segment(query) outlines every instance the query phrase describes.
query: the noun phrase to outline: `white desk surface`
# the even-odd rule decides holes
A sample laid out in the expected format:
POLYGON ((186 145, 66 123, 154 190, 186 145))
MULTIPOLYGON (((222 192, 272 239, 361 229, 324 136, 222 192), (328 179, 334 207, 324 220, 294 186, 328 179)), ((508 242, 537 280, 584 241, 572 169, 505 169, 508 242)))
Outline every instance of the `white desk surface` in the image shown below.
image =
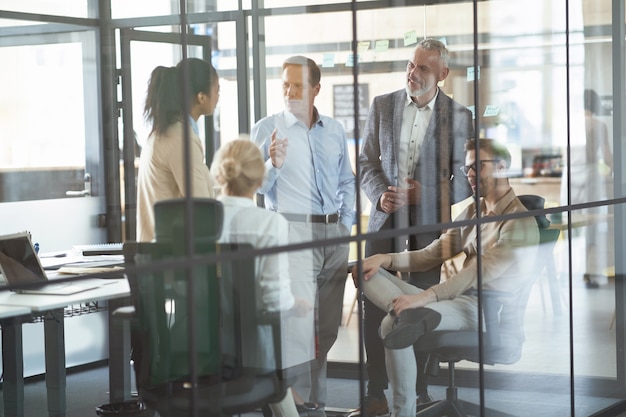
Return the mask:
MULTIPOLYGON (((89 278, 103 283, 101 287, 69 295, 23 294, 14 293, 5 288, 0 293, 0 319, 41 312, 62 309, 69 305, 102 300, 121 299, 130 295, 130 289, 126 278, 107 279, 89 278)), ((62 316, 60 320, 44 320, 46 359, 46 375, 48 410, 50 415, 66 415, 66 384, 64 326, 62 316)), ((24 393, 23 370, 20 365, 24 361, 21 343, 18 350, 2 351, 3 361, 7 361, 10 372, 5 373, 5 379, 3 383, 4 415, 14 415, 20 417, 24 415, 23 403, 24 393)), ((121 364, 121 370, 113 369, 120 365, 111 366, 109 373, 111 392, 118 391, 115 396, 111 394, 112 402, 130 398, 130 376, 130 366, 123 366, 130 363, 128 354, 113 362, 121 364)), ((21 337, 21 322, 14 325, 10 322, 1 329, 9 335, 8 339, 21 337)), ((121 340, 123 336, 117 336, 118 331, 111 329, 118 328, 125 332, 123 327, 111 325, 109 320, 109 337, 121 340)), ((51 278, 56 274, 51 272, 51 278)))
POLYGON ((46 311, 65 307, 72 304, 78 304, 90 301, 105 300, 124 297, 130 295, 130 289, 127 281, 124 277, 119 279, 110 279, 102 280, 105 285, 101 287, 69 295, 24 294, 19 294, 8 291, 4 291, 0 292, 0 306, 21 306, 36 312, 46 311))
POLYGON ((7 305, 9 306, 0 305, 0 319, 2 319, 19 316, 23 315, 27 315, 31 313, 31 308, 24 306, 19 306, 7 305))

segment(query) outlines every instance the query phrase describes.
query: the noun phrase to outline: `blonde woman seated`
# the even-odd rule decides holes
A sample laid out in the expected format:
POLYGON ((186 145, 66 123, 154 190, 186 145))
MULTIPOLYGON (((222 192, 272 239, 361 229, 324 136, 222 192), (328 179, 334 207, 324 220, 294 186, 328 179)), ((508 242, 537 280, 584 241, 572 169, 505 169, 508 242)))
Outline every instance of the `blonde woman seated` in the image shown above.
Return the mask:
MULTIPOLYGON (((212 174, 221 188, 219 200, 224 204, 224 221, 221 242, 228 243, 248 243, 257 248, 286 245, 288 241, 288 223, 280 214, 257 207, 254 201, 255 194, 262 182, 266 170, 260 151, 255 144, 247 140, 238 139, 224 145, 216 153, 211 169, 212 174)), ((290 310, 295 316, 304 317, 312 314, 312 304, 293 297, 291 290, 291 283, 288 274, 288 253, 284 253, 256 257, 256 284, 259 307, 271 311, 283 311, 290 310)), ((276 417, 299 417, 290 388, 285 398, 277 403, 269 404, 276 417)), ((267 346, 262 343, 258 350, 261 356, 270 354, 263 349, 267 346)), ((271 335, 268 334, 268 344, 271 344, 271 335)))

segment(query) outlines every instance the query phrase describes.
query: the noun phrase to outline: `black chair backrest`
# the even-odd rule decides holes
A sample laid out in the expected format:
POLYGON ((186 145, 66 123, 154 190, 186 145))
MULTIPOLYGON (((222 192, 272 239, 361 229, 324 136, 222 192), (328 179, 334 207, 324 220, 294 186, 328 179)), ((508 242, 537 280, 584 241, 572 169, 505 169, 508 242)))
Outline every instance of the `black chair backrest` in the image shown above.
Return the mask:
MULTIPOLYGON (((513 294, 490 294, 491 300, 487 301, 485 307, 499 310, 496 315, 485 314, 497 318, 497 325, 492 324, 492 329, 488 329, 488 341, 487 346, 491 346, 493 351, 491 356, 495 363, 515 363, 521 355, 521 347, 525 339, 524 328, 524 318, 533 285, 537 277, 544 269, 549 258, 547 254, 551 254, 559 233, 557 229, 549 229, 550 222, 543 213, 535 215, 540 237, 539 242, 540 246, 534 255, 534 259, 528 261, 535 263, 532 272, 534 276, 530 279, 513 294)), ((529 211, 544 208, 544 198, 536 195, 522 195, 517 197, 529 211)))
MULTIPOLYGON (((145 342, 142 351, 142 361, 147 365, 137 377, 137 383, 142 388, 148 388, 183 379, 190 374, 188 335, 190 331, 195 331, 197 355, 196 368, 200 375, 218 375, 221 365, 219 324, 220 304, 220 293, 216 265, 200 265, 187 269, 180 266, 181 258, 172 254, 171 250, 172 246, 169 242, 140 243, 134 260, 138 271, 134 275, 136 282, 130 286, 134 302, 140 331, 144 334, 145 342), (189 327, 189 309, 194 316, 194 330, 189 327), (189 279, 193 281, 193 292, 189 292, 187 287, 189 279), (141 266, 150 267, 144 270, 141 266)), ((204 247, 202 253, 215 253, 215 243, 212 248, 204 247)), ((196 253, 200 252, 197 244, 196 253)))
MULTIPOLYGON (((256 279, 255 258, 247 255, 243 257, 235 257, 226 260, 223 255, 218 265, 221 288, 221 333, 224 340, 222 344, 223 357, 227 365, 232 364, 239 370, 239 374, 261 374, 275 373, 280 357, 280 343, 276 344, 273 332, 280 332, 280 316, 268 317, 265 312, 259 309, 259 303, 256 291, 256 279), (263 344, 262 350, 274 355, 272 363, 262 363, 259 353, 262 347, 258 344, 263 344), (262 333, 266 336, 261 341, 262 333)), ((227 252, 248 252, 254 250, 250 244, 238 243, 220 243, 217 251, 225 256, 227 252)), ((275 335, 279 338, 280 334, 275 335)))
POLYGON ((192 403, 189 399, 192 358, 198 378, 198 399, 196 407, 202 415, 230 415, 253 410, 284 397, 287 386, 276 369, 280 356, 280 323, 259 312, 257 307, 256 262, 249 244, 222 244, 217 242, 222 230, 223 212, 221 203, 215 200, 193 200, 194 219, 193 254, 189 258, 185 246, 185 199, 156 203, 157 242, 125 242, 124 251, 135 316, 131 339, 137 386, 143 400, 162 415, 187 415, 192 403), (193 335, 193 350, 188 347, 193 335))
MULTIPOLYGON (((187 204, 187 202, 184 198, 157 201, 154 206, 155 216, 155 240, 163 242, 167 241, 172 242, 176 242, 179 247, 183 246, 184 239, 187 204)), ((193 227, 192 231, 194 240, 199 239, 216 242, 220 237, 222 232, 223 222, 223 205, 218 201, 213 199, 199 198, 191 199, 193 222, 193 227)))
MULTIPOLYGON (((539 209, 543 209, 545 204, 545 200, 543 197, 536 195, 521 195, 517 196, 520 201, 529 211, 539 209)), ((544 214, 540 214, 535 216, 539 229, 544 229, 549 228, 550 222, 544 214)))
MULTIPOLYGON (((550 223, 544 214, 539 214, 534 217, 539 228, 540 240, 545 246, 536 251, 534 247, 529 252, 529 256, 534 257, 528 261, 534 263, 532 270, 533 276, 523 280, 517 291, 503 292, 483 288, 482 295, 483 315, 484 319, 483 349, 482 356, 478 349, 478 334, 474 331, 437 331, 424 335, 418 344, 418 348, 426 352, 435 353, 439 361, 456 361, 465 359, 476 362, 482 359, 485 364, 510 364, 519 361, 524 340, 524 316, 533 284, 549 258, 546 253, 551 253, 554 243, 558 237, 558 230, 549 229, 550 223)), ((540 196, 524 195, 519 198, 528 210, 543 209, 544 199, 540 196)))
MULTIPOLYGON (((558 230, 549 228, 549 222, 543 213, 535 216, 539 228, 540 240, 544 246, 535 251, 531 251, 534 259, 529 259, 529 262, 534 262, 530 279, 523 280, 523 284, 515 292, 504 292, 487 289, 481 290, 484 324, 482 351, 480 350, 479 335, 475 330, 437 330, 423 335, 415 346, 418 352, 429 355, 425 368, 427 373, 436 374, 439 362, 453 363, 462 360, 477 362, 482 360, 484 364, 511 364, 517 362, 521 356, 524 339, 524 316, 533 284, 539 274, 544 268, 559 234, 558 230)), ((520 200, 529 211, 543 208, 544 200, 537 196, 521 196, 520 200)), ((474 290, 474 295, 479 292, 474 290)))
MULTIPOLYGON (((135 355, 137 384, 143 388, 155 387, 189 376, 189 332, 193 330, 196 340, 198 374, 204 375, 219 375, 223 364, 236 368, 234 360, 223 360, 221 352, 220 313, 221 298, 217 263, 202 263, 186 268, 188 261, 184 258, 187 202, 184 198, 159 201, 155 205, 155 230, 156 242, 125 243, 125 255, 128 262, 134 264, 135 271, 127 275, 139 325, 133 343, 139 352, 135 355), (194 329, 189 328, 189 313, 194 314, 194 329), (193 283, 193 292, 189 293, 187 285, 193 283)), ((223 221, 223 206, 219 201, 211 199, 191 199, 193 222, 194 257, 215 254, 217 250, 217 240, 221 234, 223 221)))

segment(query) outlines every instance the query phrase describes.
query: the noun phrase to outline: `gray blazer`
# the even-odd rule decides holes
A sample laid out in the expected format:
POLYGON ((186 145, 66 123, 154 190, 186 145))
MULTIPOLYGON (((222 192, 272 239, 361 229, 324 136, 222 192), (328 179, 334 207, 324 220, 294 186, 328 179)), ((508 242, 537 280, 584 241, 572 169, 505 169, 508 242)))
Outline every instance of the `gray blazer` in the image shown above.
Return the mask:
MULTIPOLYGON (((458 168, 464 165, 465 157, 464 144, 466 139, 474 136, 472 114, 468 109, 453 100, 440 90, 434 105, 433 111, 420 152, 413 178, 422 184, 421 204, 410 208, 410 225, 436 224, 451 220, 450 205, 468 197, 472 193, 468 182, 458 168)), ((360 164, 361 188, 372 203, 368 228, 368 232, 374 232, 381 229, 390 215, 380 210, 379 200, 389 185, 398 185, 397 151, 400 138, 403 112, 406 101, 406 90, 402 89, 391 93, 375 97, 372 104, 364 130, 362 150, 359 157, 360 164)))

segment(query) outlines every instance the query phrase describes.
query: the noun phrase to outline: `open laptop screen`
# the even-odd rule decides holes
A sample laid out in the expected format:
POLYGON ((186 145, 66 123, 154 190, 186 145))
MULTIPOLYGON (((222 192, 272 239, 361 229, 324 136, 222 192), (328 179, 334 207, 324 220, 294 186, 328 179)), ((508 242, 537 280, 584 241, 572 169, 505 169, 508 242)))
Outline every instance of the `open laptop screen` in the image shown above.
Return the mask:
POLYGON ((9 287, 39 283, 46 283, 47 279, 35 251, 27 231, 17 234, 0 236, 0 270, 6 282, 9 287))

